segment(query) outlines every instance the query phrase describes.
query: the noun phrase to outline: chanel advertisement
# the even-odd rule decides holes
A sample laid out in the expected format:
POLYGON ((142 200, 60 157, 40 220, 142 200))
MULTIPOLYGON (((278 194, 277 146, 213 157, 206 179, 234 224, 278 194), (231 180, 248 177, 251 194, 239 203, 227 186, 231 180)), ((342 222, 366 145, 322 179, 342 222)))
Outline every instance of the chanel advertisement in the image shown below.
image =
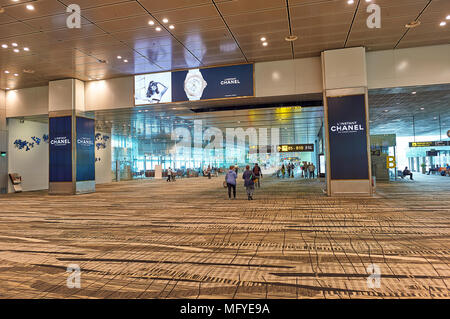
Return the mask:
POLYGON ((187 71, 177 71, 172 74, 173 91, 172 99, 174 102, 203 100, 214 99, 253 96, 253 64, 240 65, 189 70, 187 71))
POLYGON ((331 179, 338 180, 348 180, 369 179, 368 160, 365 103, 365 95, 356 95, 354 96, 331 97, 327 98, 328 110, 329 139, 331 166, 331 179))
POLYGON ((159 103, 167 103, 172 102, 172 72, 165 72, 163 73, 156 73, 143 75, 139 75, 135 76, 135 105, 145 105, 159 103))
POLYGON ((72 146, 71 142, 72 136, 72 132, 71 117, 69 116, 64 117, 50 118, 49 123, 49 177, 49 182, 72 182, 72 146))
POLYGON ((77 143, 76 147, 77 149, 77 156, 76 160, 77 168, 76 173, 77 177, 77 181, 90 181, 95 180, 95 147, 94 143, 95 135, 95 120, 81 117, 77 117, 76 121, 77 143))
POLYGON ((241 97, 254 96, 253 64, 245 64, 231 66, 195 69, 180 71, 139 75, 135 76, 135 106, 150 104, 202 100, 241 97))

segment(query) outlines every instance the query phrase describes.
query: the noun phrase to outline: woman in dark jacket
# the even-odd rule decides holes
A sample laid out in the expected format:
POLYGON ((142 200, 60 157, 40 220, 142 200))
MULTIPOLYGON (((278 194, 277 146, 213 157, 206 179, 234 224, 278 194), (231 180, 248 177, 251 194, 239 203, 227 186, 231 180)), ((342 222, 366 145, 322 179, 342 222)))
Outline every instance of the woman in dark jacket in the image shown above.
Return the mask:
POLYGON ((254 184, 254 177, 252 171, 250 171, 250 166, 248 165, 247 164, 246 169, 243 174, 244 184, 244 185, 246 188, 247 193, 248 197, 248 200, 253 200, 254 184))

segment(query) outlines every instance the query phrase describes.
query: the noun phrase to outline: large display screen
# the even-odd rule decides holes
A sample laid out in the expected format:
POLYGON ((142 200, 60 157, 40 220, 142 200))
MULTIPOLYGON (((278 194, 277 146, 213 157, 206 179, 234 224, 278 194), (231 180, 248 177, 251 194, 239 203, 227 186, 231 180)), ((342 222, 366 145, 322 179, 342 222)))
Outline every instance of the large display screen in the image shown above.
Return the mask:
POLYGON ((90 181, 95 180, 95 142, 94 144, 95 136, 95 120, 81 117, 77 117, 76 122, 76 130, 77 142, 76 146, 77 150, 77 155, 76 159, 77 169, 76 171, 77 181, 90 181))
POLYGON ((160 103, 207 100, 250 96, 254 96, 253 64, 243 64, 241 65, 196 69, 181 71, 148 74, 135 76, 135 105, 144 105, 160 103))
POLYGON ((49 118, 49 182, 72 182, 72 120, 70 116, 64 117, 49 118))
POLYGON ((331 97, 327 98, 328 110, 329 137, 331 172, 331 179, 338 180, 369 179, 366 118, 365 105, 365 95, 355 95, 353 96, 331 97))

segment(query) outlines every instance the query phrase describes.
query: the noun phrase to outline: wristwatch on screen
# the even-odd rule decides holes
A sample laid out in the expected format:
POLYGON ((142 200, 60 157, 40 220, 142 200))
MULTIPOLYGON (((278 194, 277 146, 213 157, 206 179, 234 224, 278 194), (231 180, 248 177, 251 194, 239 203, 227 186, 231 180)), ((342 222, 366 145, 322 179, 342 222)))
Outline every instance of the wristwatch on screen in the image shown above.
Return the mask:
POLYGON ((184 84, 184 89, 187 96, 190 101, 200 100, 204 90, 206 88, 207 84, 207 83, 204 79, 199 69, 195 69, 193 70, 189 70, 186 77, 184 84))

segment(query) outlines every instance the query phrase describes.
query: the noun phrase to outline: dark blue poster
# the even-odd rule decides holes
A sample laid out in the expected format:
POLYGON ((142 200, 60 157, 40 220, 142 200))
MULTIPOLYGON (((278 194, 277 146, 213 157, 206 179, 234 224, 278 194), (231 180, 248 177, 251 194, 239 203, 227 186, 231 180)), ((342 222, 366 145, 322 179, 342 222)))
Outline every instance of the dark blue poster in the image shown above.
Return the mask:
POLYGON ((72 130, 71 117, 69 116, 64 117, 50 118, 49 121, 49 182, 72 182, 72 130))
POLYGON ((76 164, 77 164, 76 168, 77 181, 91 181, 95 180, 95 147, 94 143, 95 137, 95 120, 81 117, 76 117, 76 136, 77 142, 76 146, 77 152, 76 164))
POLYGON ((369 179, 368 157, 366 129, 365 95, 355 95, 353 96, 331 97, 327 98, 328 109, 329 139, 331 170, 331 179, 336 180, 346 180, 369 179))
POLYGON ((172 102, 227 98, 250 96, 254 96, 253 64, 239 65, 220 67, 197 69, 182 71, 177 71, 172 73, 172 102))

